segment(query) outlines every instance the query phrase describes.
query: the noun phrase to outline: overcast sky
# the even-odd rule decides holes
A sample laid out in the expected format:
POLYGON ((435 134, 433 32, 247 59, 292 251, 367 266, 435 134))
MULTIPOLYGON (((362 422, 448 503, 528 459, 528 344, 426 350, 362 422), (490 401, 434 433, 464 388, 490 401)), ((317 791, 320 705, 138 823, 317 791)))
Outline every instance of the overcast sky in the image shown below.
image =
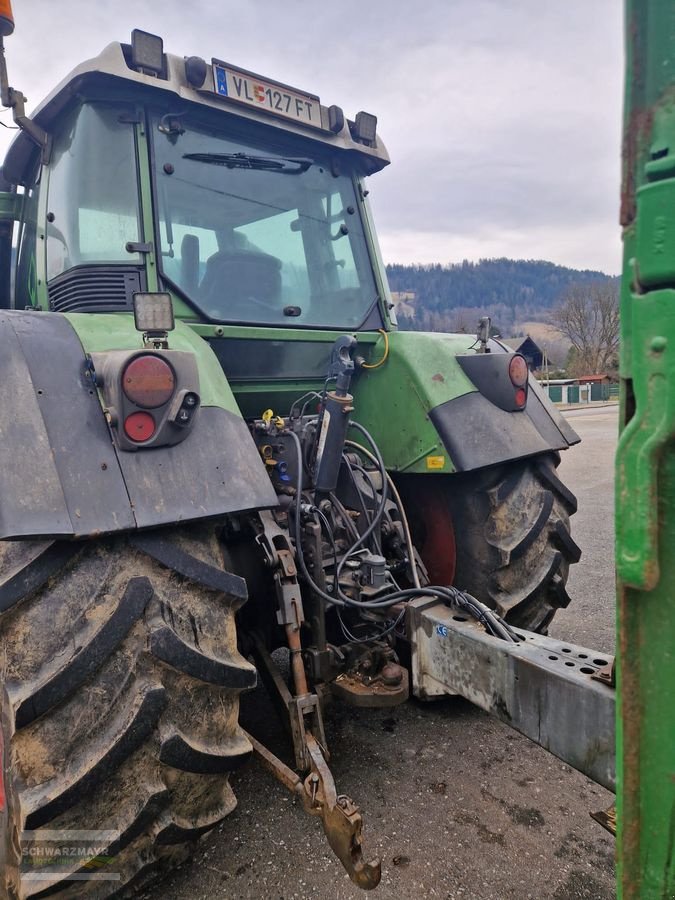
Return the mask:
MULTIPOLYGON (((620 267, 618 213, 622 79, 622 4, 617 0, 289 0, 112 0, 13 0, 17 31, 5 41, 11 83, 29 96, 29 109, 79 61, 96 54, 111 40, 127 41, 134 26, 162 35, 169 53, 218 58, 319 95, 323 104, 339 104, 351 118, 360 109, 375 113, 393 164, 370 180, 371 196, 385 262, 449 262, 498 256, 552 260, 562 264, 617 273, 620 267)), ((0 128, 0 156, 13 133, 0 128)))

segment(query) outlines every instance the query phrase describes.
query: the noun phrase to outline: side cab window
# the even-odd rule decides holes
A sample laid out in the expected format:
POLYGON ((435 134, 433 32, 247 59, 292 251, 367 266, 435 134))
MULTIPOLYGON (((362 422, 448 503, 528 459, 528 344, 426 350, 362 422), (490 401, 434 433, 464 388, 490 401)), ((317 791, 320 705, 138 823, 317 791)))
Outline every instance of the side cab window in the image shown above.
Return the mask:
POLYGON ((14 283, 14 306, 18 309, 22 309, 39 306, 37 282, 36 252, 39 184, 35 184, 25 189, 22 219, 19 226, 14 283))

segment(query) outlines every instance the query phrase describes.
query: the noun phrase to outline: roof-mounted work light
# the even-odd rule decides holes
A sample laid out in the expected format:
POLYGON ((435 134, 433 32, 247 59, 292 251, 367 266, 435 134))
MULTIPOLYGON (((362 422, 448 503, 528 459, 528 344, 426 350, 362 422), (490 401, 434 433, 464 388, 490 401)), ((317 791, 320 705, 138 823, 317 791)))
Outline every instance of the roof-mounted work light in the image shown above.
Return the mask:
POLYGON ((361 111, 356 114, 354 125, 353 134, 356 140, 368 145, 374 145, 376 140, 377 116, 361 111))
POLYGON ((135 28, 131 36, 131 64, 133 68, 146 74, 163 75, 165 64, 162 38, 135 28))
POLYGON ((189 84, 196 89, 202 88, 206 80, 208 68, 205 60, 196 56, 192 56, 185 59, 185 66, 186 78, 189 84))

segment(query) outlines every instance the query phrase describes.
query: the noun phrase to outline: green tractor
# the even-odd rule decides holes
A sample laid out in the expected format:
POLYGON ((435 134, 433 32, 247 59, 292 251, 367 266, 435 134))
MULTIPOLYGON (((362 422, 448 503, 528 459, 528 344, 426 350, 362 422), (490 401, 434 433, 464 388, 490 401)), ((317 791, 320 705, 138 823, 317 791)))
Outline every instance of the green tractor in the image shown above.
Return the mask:
MULTIPOLYGON (((21 129, 4 159, 0 198, 0 587, 1 709, 0 895, 13 897, 96 896, 135 891, 156 869, 177 862, 236 805, 227 776, 254 751, 322 822, 329 842, 355 882, 369 889, 379 881, 379 865, 361 857, 359 808, 335 790, 322 721, 328 699, 373 708, 432 694, 409 671, 417 643, 405 613, 424 596, 503 643, 545 634, 556 610, 567 605, 567 567, 580 556, 568 525, 577 501, 556 475, 559 454, 579 438, 543 395, 522 357, 490 338, 486 321, 476 336, 399 332, 368 204, 366 179, 389 164, 374 116, 361 111, 352 119, 310 94, 217 60, 169 55, 158 37, 136 30, 129 44, 111 43, 98 57, 80 64, 28 118, 2 64, 2 97, 21 129), (255 686, 258 673, 269 687, 292 737, 294 768, 287 766, 239 725, 239 694, 255 686), (81 835, 92 834, 96 852, 53 867, 31 865, 37 851, 57 835, 81 835), (279 662, 279 648, 288 650, 287 672, 279 662)), ((0 23, 6 36, 14 27, 8 11, 0 23)))

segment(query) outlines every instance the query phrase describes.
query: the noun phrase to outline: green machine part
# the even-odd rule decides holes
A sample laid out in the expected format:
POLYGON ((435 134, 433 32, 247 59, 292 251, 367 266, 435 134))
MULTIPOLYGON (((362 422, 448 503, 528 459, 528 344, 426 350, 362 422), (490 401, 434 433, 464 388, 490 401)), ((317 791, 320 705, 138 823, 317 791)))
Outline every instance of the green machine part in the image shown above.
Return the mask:
MULTIPOLYGON (((239 416, 239 410, 231 389, 216 358, 192 328, 177 319, 175 330, 169 334, 169 345, 173 350, 193 351, 198 366, 202 407, 220 407, 239 416)), ((131 314, 108 314, 68 313, 66 317, 77 334, 86 353, 99 353, 114 350, 140 350, 144 346, 131 314)))
POLYGON ((617 681, 619 693, 617 738, 619 898, 675 898, 675 524, 675 9, 669 0, 626 0, 626 88, 624 120, 621 220, 624 240, 624 263, 621 300, 621 384, 620 437, 617 455, 616 488, 618 658, 617 681))

